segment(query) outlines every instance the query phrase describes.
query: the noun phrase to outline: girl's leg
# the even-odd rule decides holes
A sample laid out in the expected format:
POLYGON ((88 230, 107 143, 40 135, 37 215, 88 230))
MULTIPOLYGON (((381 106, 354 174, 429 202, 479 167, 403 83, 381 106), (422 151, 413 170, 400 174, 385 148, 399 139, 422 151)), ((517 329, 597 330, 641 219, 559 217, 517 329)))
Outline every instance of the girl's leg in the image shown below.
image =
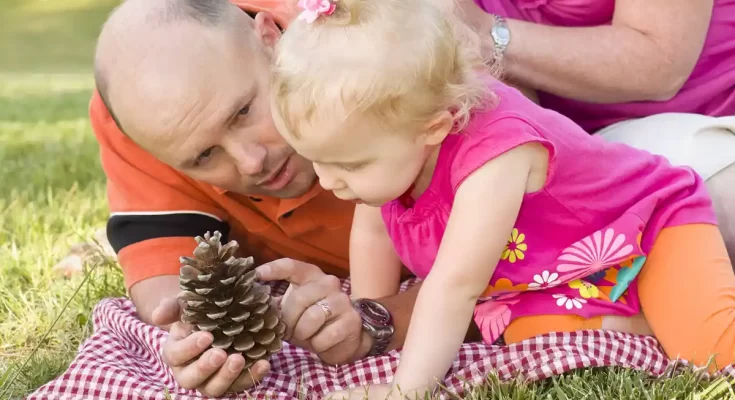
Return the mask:
POLYGON ((735 116, 714 117, 687 113, 666 113, 617 123, 603 129, 595 134, 611 142, 621 142, 646 151, 664 156, 675 165, 685 165, 692 168, 706 180, 708 190, 712 198, 720 229, 725 240, 731 260, 735 260, 735 153, 735 116))
POLYGON ((642 314, 632 317, 606 316, 595 317, 587 319, 576 315, 545 315, 522 317, 515 320, 507 327, 504 335, 506 344, 514 343, 550 332, 571 332, 583 330, 590 330, 603 329, 641 335, 649 335, 653 334, 644 316, 642 314))
POLYGON ((680 357, 697 365, 705 365, 711 356, 715 356, 716 363, 713 367, 721 368, 735 362, 735 275, 720 232, 716 226, 703 224, 681 226, 664 229, 657 239, 639 276, 639 294, 643 312, 655 335, 670 358, 680 357))
POLYGON ((688 360, 699 366, 705 365, 713 355, 717 364, 711 367, 721 368, 735 362, 735 275, 721 235, 717 227, 710 225, 686 225, 665 229, 661 232, 639 276, 638 289, 644 316, 624 317, 610 316, 587 319, 572 315, 543 315, 519 318, 510 323, 505 333, 506 343, 513 343, 549 332, 568 332, 587 329, 603 329, 656 336, 668 357, 688 360))
POLYGON ((602 317, 597 317, 589 319, 574 315, 537 315, 517 318, 511 322, 504 332, 505 343, 510 344, 522 341, 537 336, 551 332, 570 332, 589 329, 594 330, 602 328, 602 317))

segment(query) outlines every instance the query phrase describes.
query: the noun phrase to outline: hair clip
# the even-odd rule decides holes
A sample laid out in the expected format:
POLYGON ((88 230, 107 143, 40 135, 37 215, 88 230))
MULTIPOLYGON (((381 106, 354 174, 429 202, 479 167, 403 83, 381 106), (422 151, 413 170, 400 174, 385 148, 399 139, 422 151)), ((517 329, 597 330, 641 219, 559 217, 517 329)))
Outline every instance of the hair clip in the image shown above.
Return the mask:
POLYGON ((335 2, 338 0, 299 0, 297 5, 304 10, 299 15, 297 18, 305 21, 308 23, 313 23, 320 15, 332 15, 335 10, 336 6, 335 2))

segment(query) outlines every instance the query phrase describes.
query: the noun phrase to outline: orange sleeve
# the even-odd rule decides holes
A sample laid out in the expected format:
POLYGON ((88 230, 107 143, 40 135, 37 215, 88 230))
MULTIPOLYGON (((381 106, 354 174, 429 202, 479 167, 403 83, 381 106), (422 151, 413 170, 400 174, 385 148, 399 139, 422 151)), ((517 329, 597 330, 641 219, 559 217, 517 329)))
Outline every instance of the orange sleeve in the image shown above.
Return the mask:
POLYGON ((107 178, 107 193, 110 215, 107 225, 107 233, 110 243, 117 253, 123 271, 126 289, 142 280, 158 275, 179 274, 179 256, 191 254, 196 244, 193 238, 207 231, 220 230, 225 237, 229 230, 226 214, 199 184, 161 162, 139 147, 120 131, 107 110, 96 90, 90 104, 90 117, 92 128, 100 146, 101 163, 107 178))

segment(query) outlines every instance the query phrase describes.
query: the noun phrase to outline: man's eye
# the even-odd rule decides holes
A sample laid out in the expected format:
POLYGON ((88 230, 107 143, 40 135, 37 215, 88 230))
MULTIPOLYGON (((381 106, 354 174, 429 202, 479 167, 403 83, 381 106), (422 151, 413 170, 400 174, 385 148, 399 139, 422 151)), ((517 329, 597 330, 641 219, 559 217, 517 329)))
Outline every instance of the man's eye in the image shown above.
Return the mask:
POLYGON ((208 148, 208 149, 202 152, 197 158, 195 162, 195 166, 199 166, 200 165, 204 162, 210 157, 212 153, 214 148, 208 148))

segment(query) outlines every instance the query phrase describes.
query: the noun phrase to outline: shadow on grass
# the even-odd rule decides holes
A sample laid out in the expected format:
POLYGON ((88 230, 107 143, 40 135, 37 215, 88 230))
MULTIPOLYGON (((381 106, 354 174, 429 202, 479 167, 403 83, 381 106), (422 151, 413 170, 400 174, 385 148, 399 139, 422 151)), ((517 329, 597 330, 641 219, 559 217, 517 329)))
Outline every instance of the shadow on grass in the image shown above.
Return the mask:
POLYGON ((54 93, 19 95, 8 97, 0 96, 0 122, 44 123, 53 123, 87 118, 88 105, 92 94, 92 90, 76 90, 54 93))

